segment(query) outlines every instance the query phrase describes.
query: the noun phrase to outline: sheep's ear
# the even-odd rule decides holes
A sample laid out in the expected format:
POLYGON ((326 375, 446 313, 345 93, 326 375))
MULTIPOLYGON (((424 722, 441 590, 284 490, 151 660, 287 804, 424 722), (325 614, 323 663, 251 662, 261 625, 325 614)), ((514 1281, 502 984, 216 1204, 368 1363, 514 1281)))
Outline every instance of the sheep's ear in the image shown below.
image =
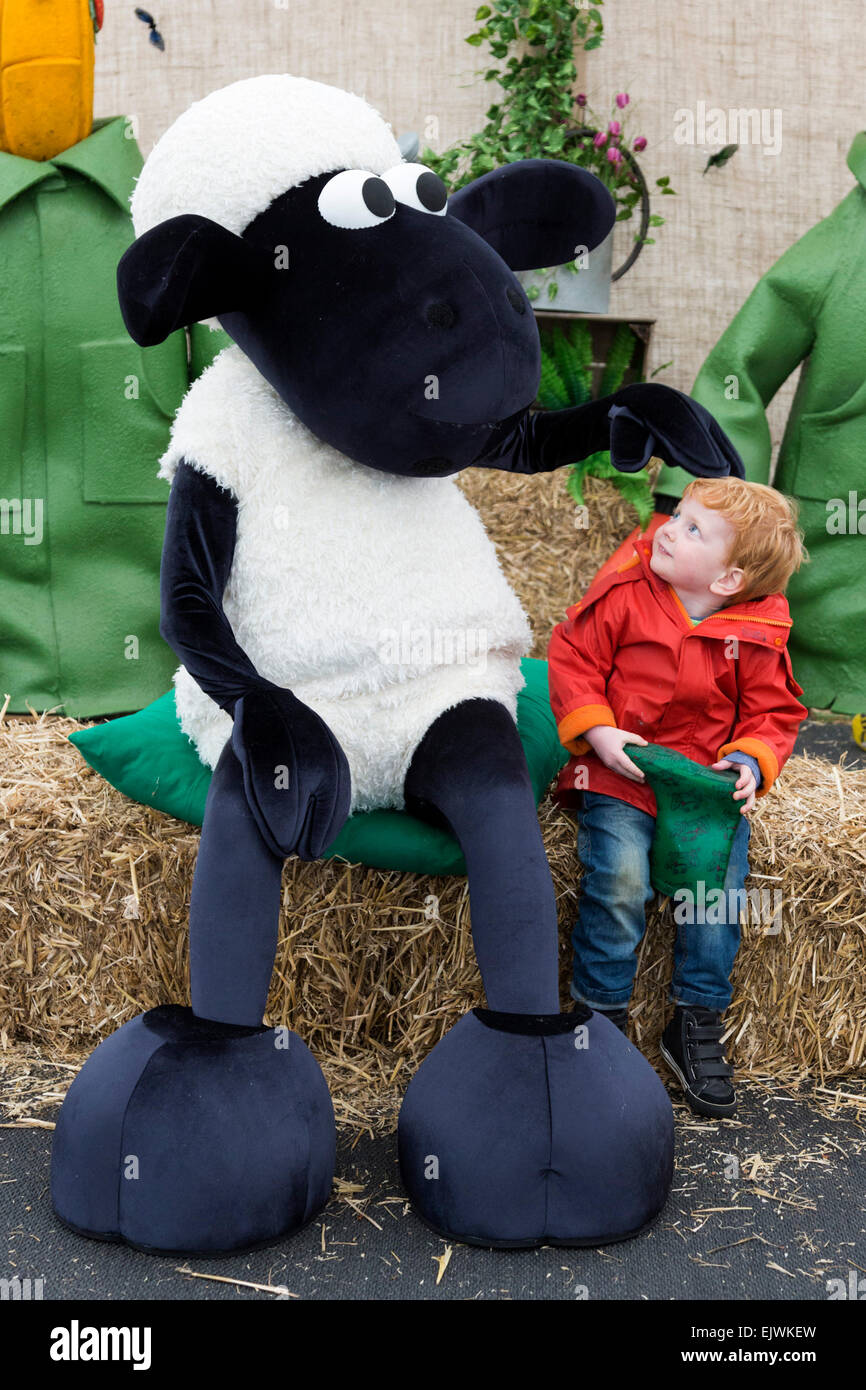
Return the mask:
POLYGON ((264 257, 240 237, 205 216, 183 215, 166 220, 139 237, 124 253, 117 267, 117 288, 123 320, 132 338, 143 347, 162 343, 176 329, 219 314, 247 309, 262 294, 272 266, 264 257))
POLYGON ((450 196, 447 215, 457 217, 492 246, 513 271, 525 270, 562 264, 574 259, 580 247, 590 251, 604 240, 615 222, 616 210, 614 199, 598 178, 589 171, 559 160, 527 159, 508 164, 479 177, 450 196))

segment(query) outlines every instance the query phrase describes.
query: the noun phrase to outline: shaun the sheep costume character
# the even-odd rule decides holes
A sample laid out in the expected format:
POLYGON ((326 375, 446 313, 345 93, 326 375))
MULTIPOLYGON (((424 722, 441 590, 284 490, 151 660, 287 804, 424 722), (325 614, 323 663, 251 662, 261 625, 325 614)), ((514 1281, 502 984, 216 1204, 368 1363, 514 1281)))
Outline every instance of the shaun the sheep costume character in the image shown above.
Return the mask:
POLYGON ((672 1179, 672 1111, 661 1081, 613 1023, 583 1007, 559 1012, 557 908, 514 710, 530 628, 477 515, 454 482, 463 466, 543 473, 608 446, 617 467, 636 472, 654 453, 699 475, 741 473, 740 460, 709 414, 676 391, 642 383, 584 407, 530 414, 541 369, 537 325, 514 271, 567 261, 577 245, 597 246, 614 222, 614 204, 599 180, 564 162, 525 159, 489 173, 452 195, 429 169, 403 161, 390 127, 361 97, 302 78, 276 74, 238 82, 193 105, 163 136, 148 159, 132 199, 137 240, 119 262, 118 285, 125 322, 138 344, 156 345, 181 326, 216 317, 233 340, 184 398, 160 472, 171 483, 162 566, 162 633, 183 662, 175 681, 180 721, 213 772, 191 896, 191 1009, 164 1005, 131 1020, 99 1046, 69 1090, 55 1134, 51 1191, 58 1215, 81 1232, 153 1249, 216 1252, 268 1241, 297 1229, 321 1209, 331 1190, 335 1149, 334 1115, 323 1074, 300 1038, 262 1023, 274 958, 284 858, 317 859, 353 809, 392 806, 451 827, 466 857, 475 948, 488 1006, 470 1011, 435 1047, 409 1086, 398 1125, 402 1177, 421 1217, 447 1236, 490 1245, 591 1244, 633 1236, 660 1212, 672 1179), (407 623, 412 630, 482 633, 485 660, 450 664, 433 640, 397 663, 389 637, 407 623))

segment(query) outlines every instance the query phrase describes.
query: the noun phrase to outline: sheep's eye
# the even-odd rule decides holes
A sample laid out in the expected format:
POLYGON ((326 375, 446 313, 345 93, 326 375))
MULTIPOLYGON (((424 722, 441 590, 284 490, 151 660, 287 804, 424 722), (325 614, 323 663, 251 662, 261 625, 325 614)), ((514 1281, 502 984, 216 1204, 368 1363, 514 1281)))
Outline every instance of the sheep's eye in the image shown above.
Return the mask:
POLYGON ((347 229, 357 229, 377 226, 390 218, 394 213, 396 206, 393 193, 383 178, 366 170, 352 169, 339 172, 324 185, 318 196, 318 209, 324 220, 337 227, 347 229))
POLYGON ((405 162, 385 172, 381 177, 387 184, 396 200, 417 210, 440 216, 446 214, 448 194, 446 185, 436 174, 422 164, 405 162))

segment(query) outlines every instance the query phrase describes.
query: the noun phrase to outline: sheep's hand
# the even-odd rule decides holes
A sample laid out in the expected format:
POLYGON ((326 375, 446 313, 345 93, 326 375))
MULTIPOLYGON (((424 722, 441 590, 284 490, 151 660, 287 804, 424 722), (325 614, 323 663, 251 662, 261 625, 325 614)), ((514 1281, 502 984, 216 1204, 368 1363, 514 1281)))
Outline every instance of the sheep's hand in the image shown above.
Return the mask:
POLYGON ((655 456, 696 476, 744 478, 744 463, 726 434, 702 405, 676 389, 657 383, 633 383, 608 396, 557 410, 521 411, 496 425, 472 465, 523 474, 538 474, 573 464, 609 449, 613 467, 622 472, 639 472, 655 456))
POLYGON ((317 860, 338 833, 349 814, 351 787, 349 766, 342 748, 322 718, 287 690, 254 689, 242 695, 235 705, 232 746, 242 765, 246 799, 267 846, 282 858, 296 853, 302 860, 317 860))
POLYGON ((744 467, 740 456, 728 437, 711 414, 697 401, 681 392, 661 384, 635 383, 616 391, 609 409, 611 462, 621 472, 636 472, 646 466, 653 456, 672 466, 677 466, 696 476, 719 477, 729 476, 744 477, 744 467))

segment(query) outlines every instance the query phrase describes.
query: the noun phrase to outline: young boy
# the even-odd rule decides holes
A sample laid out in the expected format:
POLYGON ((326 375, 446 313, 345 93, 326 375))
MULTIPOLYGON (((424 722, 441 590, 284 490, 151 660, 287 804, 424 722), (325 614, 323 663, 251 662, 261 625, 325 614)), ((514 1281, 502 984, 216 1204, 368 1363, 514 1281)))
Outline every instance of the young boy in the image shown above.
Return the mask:
POLYGON ((790 576, 807 558, 796 523, 796 505, 769 486, 729 478, 692 480, 676 510, 635 540, 632 559, 597 578, 554 631, 549 646, 550 695, 561 741, 573 755, 559 780, 555 799, 578 808, 578 854, 585 871, 575 929, 572 994, 625 1029, 636 966, 636 951, 645 931, 645 904, 653 898, 648 866, 657 809, 652 790, 624 750, 628 744, 658 743, 718 770, 740 767, 733 797, 743 802, 729 863, 724 902, 711 921, 678 924, 670 997, 676 1008, 661 1041, 662 1054, 679 1079, 693 1112, 724 1117, 735 1113, 734 1073, 723 1052, 721 1015, 731 1000, 730 976, 739 942, 738 894, 748 873, 749 813, 757 797, 766 795, 791 753, 806 710, 796 697, 804 692, 794 678, 786 644, 791 622, 784 590, 790 576))

